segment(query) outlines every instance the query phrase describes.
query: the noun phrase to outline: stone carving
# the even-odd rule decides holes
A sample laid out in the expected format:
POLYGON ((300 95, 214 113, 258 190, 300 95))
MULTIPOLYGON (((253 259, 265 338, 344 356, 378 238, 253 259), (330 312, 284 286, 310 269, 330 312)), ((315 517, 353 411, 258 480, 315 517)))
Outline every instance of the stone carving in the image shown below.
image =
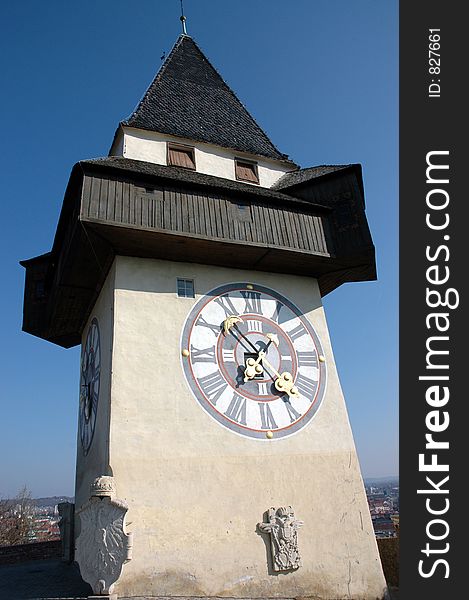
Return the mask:
POLYGON ((125 525, 124 518, 128 508, 125 503, 114 498, 115 488, 112 477, 102 477, 96 479, 91 486, 92 497, 76 512, 80 519, 80 534, 76 541, 76 560, 79 565, 82 578, 90 584, 95 594, 105 595, 111 594, 115 583, 119 578, 122 570, 123 564, 131 560, 132 534, 125 533, 125 525))
POLYGON ((107 496, 114 497, 116 494, 116 487, 112 476, 101 476, 94 480, 90 487, 90 492, 91 496, 107 496))
POLYGON ((276 571, 283 571, 300 568, 301 564, 301 558, 299 552, 297 534, 299 528, 303 525, 303 521, 296 520, 292 506, 287 507, 273 508, 268 509, 268 522, 258 523, 258 527, 261 532, 270 534, 272 556, 273 568, 276 571))

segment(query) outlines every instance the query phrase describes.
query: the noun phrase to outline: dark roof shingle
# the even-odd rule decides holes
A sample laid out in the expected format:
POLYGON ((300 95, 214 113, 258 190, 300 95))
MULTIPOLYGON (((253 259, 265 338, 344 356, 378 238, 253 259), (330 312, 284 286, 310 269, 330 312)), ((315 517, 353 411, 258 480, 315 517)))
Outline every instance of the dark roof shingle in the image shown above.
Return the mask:
POLYGON ((272 187, 272 189, 280 190, 291 187, 328 174, 351 167, 353 165, 348 164, 346 165, 323 165, 300 169, 284 174, 272 187))
POLYGON ((288 156, 280 153, 201 51, 195 42, 188 35, 181 35, 153 81, 135 110, 127 120, 123 121, 123 125, 159 132, 213 144, 243 152, 259 155, 278 160, 288 161, 288 156))

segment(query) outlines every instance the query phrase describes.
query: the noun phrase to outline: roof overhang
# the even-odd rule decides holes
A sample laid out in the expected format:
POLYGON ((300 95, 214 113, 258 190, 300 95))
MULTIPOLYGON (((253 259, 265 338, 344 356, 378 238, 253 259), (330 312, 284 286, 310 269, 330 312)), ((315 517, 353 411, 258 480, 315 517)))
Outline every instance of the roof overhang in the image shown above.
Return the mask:
POLYGON ((353 171, 339 172, 328 183, 317 177, 311 185, 317 192, 318 202, 277 191, 196 173, 176 167, 167 167, 120 158, 108 158, 77 163, 72 170, 51 252, 22 262, 26 270, 23 330, 65 347, 80 344, 81 334, 116 254, 122 255, 200 263, 316 277, 323 296, 345 282, 376 279, 374 248, 365 218, 359 181, 353 171))

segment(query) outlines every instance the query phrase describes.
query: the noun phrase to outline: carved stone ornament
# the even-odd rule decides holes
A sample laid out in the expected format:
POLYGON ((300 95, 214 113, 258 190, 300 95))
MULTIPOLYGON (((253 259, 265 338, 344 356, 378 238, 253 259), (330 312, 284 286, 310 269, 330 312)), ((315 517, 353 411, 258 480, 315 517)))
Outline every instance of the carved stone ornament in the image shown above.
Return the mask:
POLYGON ((119 578, 122 570, 123 564, 131 560, 132 540, 132 534, 125 533, 125 525, 124 518, 128 508, 125 503, 111 497, 115 490, 113 479, 107 476, 102 484, 96 479, 91 486, 94 495, 76 512, 80 519, 80 534, 76 541, 76 551, 75 558, 79 565, 82 578, 91 585, 94 593, 100 595, 111 594, 114 584, 119 578))
POLYGON ((301 567, 301 558, 299 552, 297 534, 299 528, 303 525, 303 521, 296 520, 292 506, 287 507, 273 508, 268 509, 268 522, 258 523, 258 527, 261 532, 270 534, 272 556, 273 568, 276 571, 285 571, 301 567))
POLYGON ((107 496, 114 497, 116 494, 116 488, 113 477, 109 476, 101 476, 94 480, 90 487, 90 496, 107 496))

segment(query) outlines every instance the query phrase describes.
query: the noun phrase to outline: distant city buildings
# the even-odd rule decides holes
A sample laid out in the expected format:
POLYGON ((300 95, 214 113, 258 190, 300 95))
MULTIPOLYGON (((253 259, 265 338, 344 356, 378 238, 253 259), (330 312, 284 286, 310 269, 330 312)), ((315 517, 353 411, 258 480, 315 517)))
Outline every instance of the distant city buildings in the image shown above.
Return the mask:
POLYGON ((52 506, 36 507, 34 509, 32 526, 30 531, 29 540, 33 542, 60 540, 60 532, 58 524, 60 518, 58 512, 57 505, 52 506))
POLYGON ((60 540, 59 522, 60 517, 56 500, 63 501, 59 498, 42 499, 34 500, 26 494, 23 498, 0 501, 0 546, 10 546, 38 542, 60 540), (50 501, 44 504, 44 500, 50 501))
POLYGON ((399 530, 399 484, 393 479, 392 482, 386 481, 380 484, 374 483, 365 486, 369 508, 375 534, 376 538, 397 537, 399 530))

